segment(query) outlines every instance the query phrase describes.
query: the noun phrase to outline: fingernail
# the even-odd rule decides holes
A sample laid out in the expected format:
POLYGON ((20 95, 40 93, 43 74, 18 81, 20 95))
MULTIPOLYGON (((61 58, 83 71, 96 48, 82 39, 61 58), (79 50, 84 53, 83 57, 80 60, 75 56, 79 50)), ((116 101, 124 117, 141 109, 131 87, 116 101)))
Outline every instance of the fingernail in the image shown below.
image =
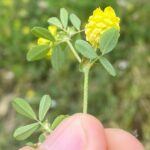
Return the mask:
POLYGON ((99 120, 98 120, 94 117, 90 115, 86 114, 85 116, 84 113, 81 117, 81 123, 82 127, 84 130, 86 144, 84 145, 84 149, 82 150, 107 150, 107 145, 106 138, 103 125, 101 124, 99 120))

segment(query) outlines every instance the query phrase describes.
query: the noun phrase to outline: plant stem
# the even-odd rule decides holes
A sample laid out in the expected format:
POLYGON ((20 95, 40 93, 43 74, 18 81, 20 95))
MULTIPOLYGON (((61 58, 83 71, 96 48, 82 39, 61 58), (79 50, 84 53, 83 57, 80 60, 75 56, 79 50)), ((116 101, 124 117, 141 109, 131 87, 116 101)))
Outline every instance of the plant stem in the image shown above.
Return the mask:
POLYGON ((81 62, 81 58, 80 57, 72 45, 72 43, 68 40, 66 41, 70 48, 72 52, 78 61, 80 64, 81 62))
POLYGON ((49 133, 53 132, 52 131, 49 127, 44 125, 41 121, 38 120, 38 122, 41 126, 41 127, 47 131, 49 133))
POLYGON ((71 37, 75 36, 77 34, 85 31, 86 30, 81 30, 77 32, 74 33, 74 35, 73 33, 71 37))
POLYGON ((88 69, 84 71, 84 87, 83 100, 83 113, 87 113, 88 107, 88 83, 89 73, 89 69, 88 69))

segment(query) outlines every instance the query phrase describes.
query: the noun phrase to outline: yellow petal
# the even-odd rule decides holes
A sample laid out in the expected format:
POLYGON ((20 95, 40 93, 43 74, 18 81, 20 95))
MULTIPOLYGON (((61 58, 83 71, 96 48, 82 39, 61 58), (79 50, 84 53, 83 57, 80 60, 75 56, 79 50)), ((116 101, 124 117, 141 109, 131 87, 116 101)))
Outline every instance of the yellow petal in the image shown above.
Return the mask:
POLYGON ((105 8, 104 11, 105 14, 115 17, 116 15, 114 9, 111 7, 109 6, 105 8))
POLYGON ((93 15, 103 15, 103 10, 102 12, 101 8, 97 8, 93 11, 93 15))
POLYGON ((40 45, 45 45, 50 43, 50 41, 46 39, 42 38, 38 38, 37 44, 40 45))
POLYGON ((48 29, 50 33, 54 36, 56 35, 57 31, 57 27, 55 26, 49 26, 48 29))

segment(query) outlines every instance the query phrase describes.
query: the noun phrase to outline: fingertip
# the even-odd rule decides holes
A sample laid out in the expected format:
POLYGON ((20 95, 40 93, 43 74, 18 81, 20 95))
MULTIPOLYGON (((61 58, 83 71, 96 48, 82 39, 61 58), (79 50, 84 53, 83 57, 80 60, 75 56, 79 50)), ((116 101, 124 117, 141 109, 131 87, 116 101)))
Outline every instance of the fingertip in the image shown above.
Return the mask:
POLYGON ((111 150, 144 150, 144 147, 134 136, 127 132, 121 129, 105 129, 105 132, 107 137, 108 149, 111 150))
POLYGON ((106 150, 106 141, 104 129, 101 123, 94 117, 90 115, 84 114, 75 114, 62 122, 56 129, 47 139, 41 146, 40 149, 51 150, 84 150, 89 150, 93 149, 94 150, 98 150, 103 149, 101 150, 106 150))
POLYGON ((92 150, 90 149, 97 150, 106 150, 106 138, 104 130, 104 128, 101 122, 93 116, 88 114, 79 114, 81 118, 81 123, 84 130, 84 132, 86 135, 86 143, 85 148, 86 146, 85 150, 92 150))

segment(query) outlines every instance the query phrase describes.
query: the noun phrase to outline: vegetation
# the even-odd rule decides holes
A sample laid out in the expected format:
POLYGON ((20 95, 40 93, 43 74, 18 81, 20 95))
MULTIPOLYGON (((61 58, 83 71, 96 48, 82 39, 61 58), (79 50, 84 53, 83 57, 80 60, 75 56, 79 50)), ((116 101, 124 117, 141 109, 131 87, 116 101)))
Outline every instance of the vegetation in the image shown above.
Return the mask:
MULTIPOLYGON (((150 35, 148 31, 149 24, 148 17, 150 9, 147 0, 140 1, 138 0, 104 1, 100 2, 91 0, 81 1, 70 1, 62 0, 59 2, 52 0, 42 0, 34 1, 24 0, 20 1, 10 0, 0 0, 1 17, 0 22, 0 78, 0 149, 10 150, 9 149, 15 150, 23 144, 14 140, 12 136, 15 128, 20 125, 33 123, 16 114, 11 105, 11 101, 16 97, 24 97, 34 108, 34 112, 38 113, 39 102, 41 98, 45 93, 50 95, 52 98, 52 105, 49 111, 51 115, 47 118, 52 121, 60 114, 72 114, 76 112, 81 112, 82 108, 82 97, 81 92, 82 88, 79 83, 82 81, 83 77, 78 71, 78 67, 72 54, 68 54, 70 55, 62 70, 58 72, 52 69, 49 59, 44 60, 31 63, 27 62, 25 55, 34 44, 37 39, 31 35, 31 29, 36 25, 47 27, 47 23, 48 17, 57 16, 59 10, 63 5, 69 12, 73 12, 79 16, 84 21, 83 28, 89 16, 94 9, 100 6, 102 8, 109 5, 113 6, 118 11, 117 13, 121 19, 121 36, 118 44, 114 51, 110 53, 108 57, 115 67, 117 71, 117 75, 115 78, 108 75, 102 67, 96 66, 90 74, 89 101, 90 108, 88 111, 99 118, 104 123, 106 127, 119 127, 125 129, 134 134, 137 134, 139 139, 144 143, 146 149, 150 149, 150 107, 149 103, 150 97, 150 80, 149 76, 150 72, 150 64, 149 47, 150 35), (67 63, 68 61, 72 63, 67 63)), ((36 136, 35 134, 30 138, 33 143, 36 136)))

